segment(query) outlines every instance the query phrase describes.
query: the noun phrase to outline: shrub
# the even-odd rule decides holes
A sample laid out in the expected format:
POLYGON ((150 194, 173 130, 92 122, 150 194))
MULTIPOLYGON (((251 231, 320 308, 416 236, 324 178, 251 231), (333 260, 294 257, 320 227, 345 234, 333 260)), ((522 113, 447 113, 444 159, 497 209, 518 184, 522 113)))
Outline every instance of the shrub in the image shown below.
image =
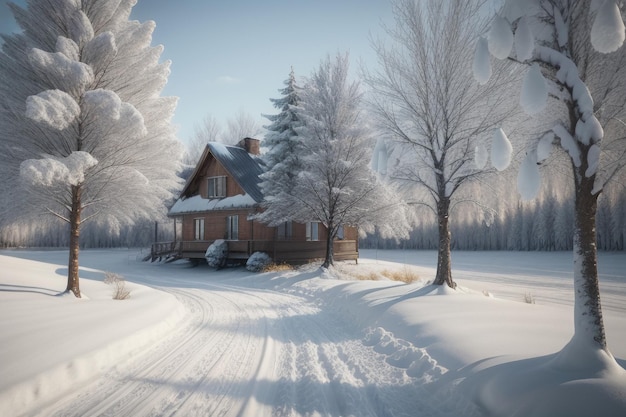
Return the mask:
POLYGON ((215 241, 208 247, 206 252, 205 257, 209 266, 213 268, 220 268, 224 267, 226 263, 228 250, 228 246, 225 240, 220 239, 215 241))
POLYGON ((246 263, 246 269, 252 272, 257 272, 264 271, 266 267, 270 265, 272 261, 270 257, 267 253, 261 252, 254 252, 248 259, 246 263))
POLYGON ((130 298, 130 291, 125 286, 126 282, 123 276, 110 272, 105 272, 104 284, 105 283, 113 286, 113 300, 124 300, 130 298))

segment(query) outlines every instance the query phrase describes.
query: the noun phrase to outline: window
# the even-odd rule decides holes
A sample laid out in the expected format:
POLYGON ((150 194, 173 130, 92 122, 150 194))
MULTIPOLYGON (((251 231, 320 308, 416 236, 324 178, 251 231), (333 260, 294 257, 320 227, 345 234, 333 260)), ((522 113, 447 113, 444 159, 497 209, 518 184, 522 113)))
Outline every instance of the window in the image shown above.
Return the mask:
POLYGON ((208 198, 222 198, 226 196, 226 176, 219 176, 215 177, 208 177, 208 198))
POLYGON ((195 219, 194 220, 194 229, 195 231, 194 236, 195 240, 204 240, 204 229, 205 231, 204 224, 204 218, 197 218, 195 219))
POLYGON ((342 240, 344 239, 344 226, 342 225, 340 225, 337 230, 337 234, 336 235, 337 239, 342 240))
POLYGON ((309 241, 315 241, 319 240, 319 222, 307 222, 306 225, 306 240, 309 241))
POLYGON ((277 238, 280 239, 288 239, 292 238, 293 234, 292 229, 292 223, 293 222, 289 221, 281 224, 282 225, 277 226, 277 238))
POLYGON ((226 236, 227 240, 238 240, 238 215, 233 215, 235 216, 227 216, 226 221, 227 219, 227 231, 226 236))

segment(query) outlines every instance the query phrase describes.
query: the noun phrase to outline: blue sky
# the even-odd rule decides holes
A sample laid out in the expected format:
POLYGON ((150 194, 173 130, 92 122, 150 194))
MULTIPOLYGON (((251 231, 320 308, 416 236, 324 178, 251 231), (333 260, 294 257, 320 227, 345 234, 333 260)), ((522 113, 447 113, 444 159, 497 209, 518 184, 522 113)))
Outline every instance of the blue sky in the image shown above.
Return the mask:
MULTIPOLYGON (((361 59, 371 69, 376 61, 370 45, 369 36, 382 34, 381 21, 392 22, 389 0, 196 0, 139 0, 130 18, 141 21, 153 20, 157 23, 153 38, 153 45, 161 44, 165 47, 162 60, 172 60, 171 74, 163 94, 180 97, 174 120, 181 140, 186 141, 206 115, 212 115, 225 127, 226 120, 242 110, 254 117, 263 125, 269 122, 260 115, 278 113, 269 100, 278 96, 292 65, 297 76, 308 76, 326 55, 349 51, 353 73, 357 75, 361 59)), ((6 33, 17 29, 7 8, 4 0, 0 0, 0 32, 6 33)), ((17 4, 25 4, 25 0, 17 0, 17 4)))

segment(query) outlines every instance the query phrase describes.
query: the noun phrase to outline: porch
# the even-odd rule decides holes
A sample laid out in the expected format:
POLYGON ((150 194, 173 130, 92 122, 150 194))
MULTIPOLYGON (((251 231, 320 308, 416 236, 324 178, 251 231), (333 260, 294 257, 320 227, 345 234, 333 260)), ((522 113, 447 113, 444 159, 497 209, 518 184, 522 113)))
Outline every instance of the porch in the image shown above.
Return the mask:
MULTIPOLYGON (((228 259, 235 260, 247 260, 254 252, 265 252, 277 263, 301 264, 316 259, 324 258, 326 249, 326 241, 263 240, 227 240, 228 248, 228 259)), ((207 249, 213 241, 175 241, 173 242, 158 242, 153 244, 151 250, 151 260, 162 259, 203 259, 207 249)), ((358 260, 358 240, 335 240, 333 244, 333 254, 335 260, 358 260)))

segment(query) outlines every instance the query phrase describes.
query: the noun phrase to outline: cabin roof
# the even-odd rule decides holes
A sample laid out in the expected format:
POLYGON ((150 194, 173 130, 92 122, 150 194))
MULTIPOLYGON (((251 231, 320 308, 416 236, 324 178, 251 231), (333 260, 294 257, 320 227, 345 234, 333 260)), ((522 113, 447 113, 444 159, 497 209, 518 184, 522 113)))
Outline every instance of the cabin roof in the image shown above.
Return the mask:
POLYGON ((263 195, 259 186, 260 180, 259 176, 263 173, 262 163, 259 157, 251 155, 244 149, 238 146, 225 145, 217 142, 209 142, 204 151, 193 172, 187 181, 180 195, 180 198, 187 198, 192 196, 197 190, 190 188, 201 168, 205 164, 210 155, 215 158, 241 187, 256 203, 260 203, 263 199, 263 195))

